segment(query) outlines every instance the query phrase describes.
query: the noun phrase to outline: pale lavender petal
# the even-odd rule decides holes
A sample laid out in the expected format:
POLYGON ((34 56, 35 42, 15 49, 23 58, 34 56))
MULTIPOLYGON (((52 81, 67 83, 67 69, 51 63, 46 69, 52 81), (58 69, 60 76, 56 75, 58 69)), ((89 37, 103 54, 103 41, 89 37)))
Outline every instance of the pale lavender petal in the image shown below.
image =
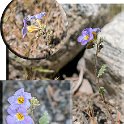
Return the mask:
POLYGON ((85 36, 89 34, 87 31, 82 31, 82 36, 85 36))
POLYGON ((20 88, 22 89, 17 90, 14 95, 19 95, 24 93, 24 88, 20 88))
POLYGON ((23 115, 27 115, 27 108, 24 106, 22 106, 18 108, 20 109, 16 110, 18 111, 16 112, 23 113, 23 115))
POLYGON ((17 124, 26 124, 25 121, 22 121, 17 124))
POLYGON ((86 34, 87 33, 88 34, 92 32, 92 28, 87 28, 83 30, 82 33, 82 34, 85 33, 86 34))
POLYGON ((34 124, 34 123, 33 119, 29 116, 25 116, 25 118, 23 122, 25 123, 23 124, 34 124))
POLYGON ((14 115, 18 112, 17 111, 14 107, 13 105, 10 105, 7 110, 8 114, 13 115, 14 115))
POLYGON ((31 99, 32 97, 31 98, 31 93, 25 92, 24 91, 23 96, 27 99, 31 99))
POLYGON ((88 40, 90 41, 93 40, 94 37, 92 33, 91 32, 88 40))
POLYGON ((31 104, 30 104, 29 100, 26 100, 22 106, 26 106, 24 107, 29 108, 31 104))
POLYGON ((24 26, 22 30, 23 38, 26 36, 27 32, 27 28, 25 27, 24 26))
POLYGON ((23 19, 23 24, 25 28, 27 25, 27 20, 25 19, 23 19))
POLYGON ((92 32, 92 28, 87 28, 88 35, 89 34, 93 33, 92 32))
POLYGON ((89 40, 84 40, 80 43, 83 45, 86 45, 88 41, 89 40))
POLYGON ((92 31, 97 33, 102 31, 101 30, 100 28, 99 28, 93 28, 92 31))
POLYGON ((79 41, 77 42, 82 42, 82 41, 84 38, 84 36, 80 35, 82 36, 79 36, 77 40, 79 41))
POLYGON ((42 19, 42 17, 46 15, 46 12, 42 12, 39 14, 34 15, 36 19, 42 19))
POLYGON ((14 101, 15 103, 16 97, 14 96, 12 96, 8 98, 8 102, 11 104, 13 104, 14 101))
POLYGON ((28 16, 28 20, 31 21, 33 19, 35 19, 35 16, 28 16))
POLYGON ((78 38, 78 42, 81 42, 82 46, 83 45, 87 44, 88 40, 84 40, 84 36, 79 36, 78 38))
POLYGON ((8 124, 17 124, 16 121, 16 119, 12 116, 8 115, 6 119, 7 123, 8 124))

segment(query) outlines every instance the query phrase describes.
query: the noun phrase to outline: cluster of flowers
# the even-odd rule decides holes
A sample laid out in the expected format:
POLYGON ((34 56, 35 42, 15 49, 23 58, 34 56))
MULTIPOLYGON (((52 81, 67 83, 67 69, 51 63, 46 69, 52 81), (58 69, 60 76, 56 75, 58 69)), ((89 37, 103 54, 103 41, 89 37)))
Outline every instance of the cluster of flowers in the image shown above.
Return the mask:
POLYGON ((31 32, 41 30, 39 29, 43 28, 40 22, 40 21, 46 14, 46 12, 41 12, 41 13, 31 16, 30 15, 26 18, 23 19, 23 26, 22 30, 23 38, 26 36, 27 32, 31 32), (38 25, 38 26, 33 25, 29 25, 27 24, 33 20, 35 19, 38 25))
POLYGON ((28 114, 28 109, 29 109, 31 105, 30 101, 32 98, 31 94, 27 92, 24 92, 24 88, 19 89, 18 91, 16 91, 14 95, 8 98, 8 103, 9 101, 10 105, 7 110, 8 114, 9 114, 6 119, 7 123, 8 124, 34 124, 33 120, 28 114))
POLYGON ((77 41, 78 39, 78 43, 79 42, 83 45, 85 45, 89 43, 93 43, 97 38, 97 34, 101 31, 100 28, 87 28, 83 30, 81 34, 78 38, 77 41))

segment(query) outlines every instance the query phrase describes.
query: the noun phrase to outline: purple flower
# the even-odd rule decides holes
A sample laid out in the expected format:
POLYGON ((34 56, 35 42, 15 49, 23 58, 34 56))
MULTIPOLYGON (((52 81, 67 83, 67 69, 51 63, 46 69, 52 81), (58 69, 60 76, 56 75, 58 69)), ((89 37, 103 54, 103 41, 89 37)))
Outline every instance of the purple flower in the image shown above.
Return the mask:
POLYGON ((24 88, 19 89, 18 91, 16 91, 14 95, 8 98, 8 102, 13 106, 17 105, 18 106, 23 107, 23 106, 27 108, 31 107, 30 106, 30 102, 28 101, 32 98, 30 93, 24 92, 24 88))
POLYGON ((28 31, 27 28, 27 22, 32 20, 33 19, 40 19, 38 20, 42 19, 42 17, 46 15, 46 12, 41 12, 41 13, 31 16, 26 17, 28 18, 23 19, 23 25, 24 25, 22 29, 23 39, 25 37, 28 31))
POLYGON ((81 35, 79 36, 77 40, 78 40, 78 43, 79 41, 82 45, 86 45, 89 41, 94 40, 95 37, 93 36, 97 35, 97 33, 101 31, 99 28, 87 28, 83 30, 81 35))
POLYGON ((31 16, 29 15, 27 18, 28 21, 31 21, 33 19, 40 19, 38 20, 42 19, 42 16, 43 18, 46 14, 46 12, 41 12, 41 13, 31 16))
POLYGON ((16 104, 14 107, 10 106, 7 111, 9 115, 8 115, 6 119, 7 123, 8 124, 34 124, 34 123, 31 117, 29 115, 28 117, 27 110, 25 107, 18 107, 16 104))

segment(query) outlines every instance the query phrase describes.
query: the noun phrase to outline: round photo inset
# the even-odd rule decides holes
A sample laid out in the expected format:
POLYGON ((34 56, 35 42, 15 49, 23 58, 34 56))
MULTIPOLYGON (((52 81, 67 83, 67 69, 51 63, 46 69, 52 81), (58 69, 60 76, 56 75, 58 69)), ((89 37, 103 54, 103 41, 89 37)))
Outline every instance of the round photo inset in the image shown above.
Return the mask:
POLYGON ((65 13, 62 7, 58 4, 56 0, 13 0, 7 7, 4 12, 2 16, 1 23, 2 21, 2 36, 5 43, 9 49, 10 51, 14 53, 20 57, 27 59, 44 59, 49 57, 56 53, 60 48, 62 41, 66 35, 68 22, 67 23, 67 18, 65 13))

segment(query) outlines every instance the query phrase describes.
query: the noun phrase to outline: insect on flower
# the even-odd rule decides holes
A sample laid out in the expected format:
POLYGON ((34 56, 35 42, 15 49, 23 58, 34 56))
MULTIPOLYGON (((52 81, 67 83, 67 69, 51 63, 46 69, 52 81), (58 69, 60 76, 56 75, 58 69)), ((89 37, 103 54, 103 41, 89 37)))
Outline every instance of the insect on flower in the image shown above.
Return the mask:
POLYGON ((31 16, 30 15, 23 19, 23 25, 24 25, 22 29, 22 32, 23 38, 26 36, 27 32, 32 32, 37 31, 41 29, 41 24, 40 20, 46 15, 46 12, 41 12, 41 13, 31 16), (38 25, 39 26, 31 25, 29 27, 28 22, 30 22, 34 19, 35 19, 38 25))
POLYGON ((101 28, 87 28, 83 30, 81 35, 79 36, 77 40, 78 40, 78 43, 79 41, 82 45, 86 45, 87 43, 96 39, 98 32, 102 31, 99 29, 101 28))
POLYGON ((24 92, 24 88, 19 89, 18 91, 16 91, 14 95, 8 98, 8 102, 12 105, 17 105, 21 107, 23 106, 27 108, 31 107, 30 106, 30 102, 28 101, 32 98, 30 93, 24 92))

